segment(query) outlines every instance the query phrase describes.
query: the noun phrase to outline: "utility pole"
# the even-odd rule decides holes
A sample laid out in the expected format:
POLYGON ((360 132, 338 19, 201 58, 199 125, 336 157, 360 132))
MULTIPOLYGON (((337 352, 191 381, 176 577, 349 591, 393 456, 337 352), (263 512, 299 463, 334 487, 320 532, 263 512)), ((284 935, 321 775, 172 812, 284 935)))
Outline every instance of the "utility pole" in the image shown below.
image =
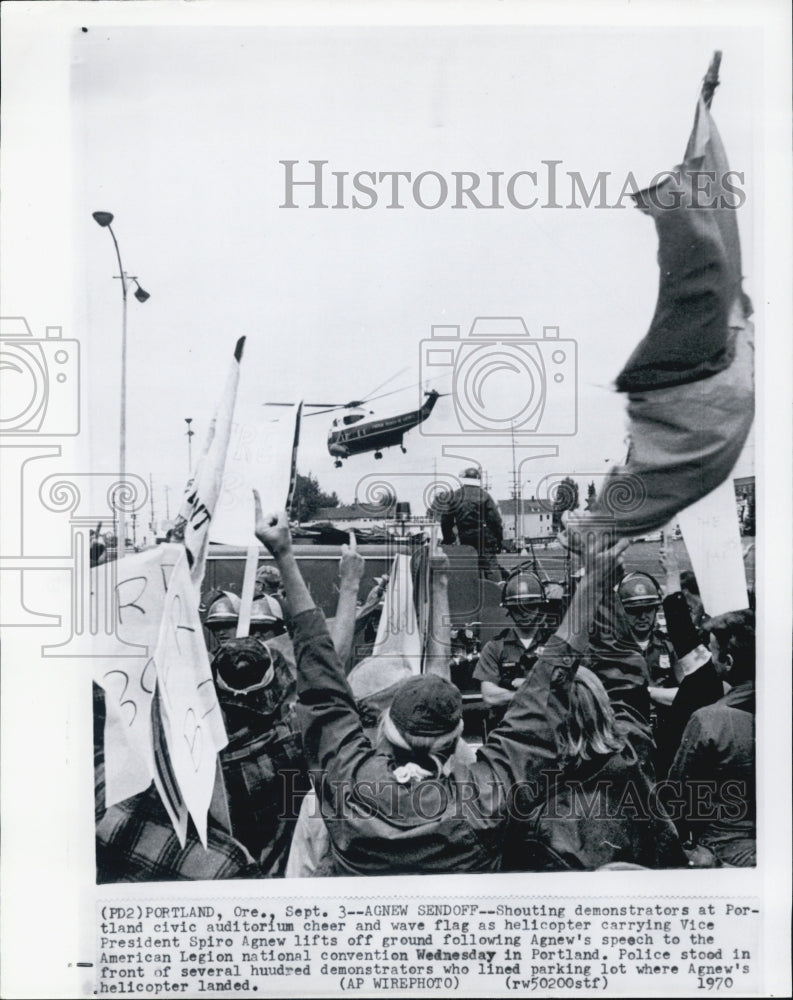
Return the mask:
POLYGON ((157 530, 156 525, 154 499, 153 478, 150 472, 149 477, 150 514, 150 527, 153 537, 156 537, 157 530))
POLYGON ((523 534, 521 530, 522 520, 522 502, 521 483, 519 477, 516 462, 515 443, 514 424, 511 428, 512 462, 512 496, 514 504, 514 531, 516 551, 520 552, 523 548, 523 534))

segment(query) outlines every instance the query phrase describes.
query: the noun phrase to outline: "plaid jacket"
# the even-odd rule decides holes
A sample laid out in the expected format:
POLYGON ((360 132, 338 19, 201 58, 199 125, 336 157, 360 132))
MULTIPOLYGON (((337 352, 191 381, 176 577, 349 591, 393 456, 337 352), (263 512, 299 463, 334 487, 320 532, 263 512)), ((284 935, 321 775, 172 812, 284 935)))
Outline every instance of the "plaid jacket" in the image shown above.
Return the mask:
MULTIPOLYGON (((266 877, 283 875, 302 799, 309 787, 309 782, 299 736, 285 720, 262 720, 259 727, 249 723, 229 732, 229 745, 219 754, 226 790, 232 827, 235 836, 258 861, 266 877)), ((221 706, 226 709, 225 700, 221 697, 221 706)))
POLYGON ((193 824, 189 820, 185 847, 181 846, 170 819, 153 784, 143 792, 106 809, 103 730, 105 716, 104 693, 96 683, 93 687, 94 708, 95 815, 97 883, 248 878, 263 878, 265 873, 242 845, 209 816, 207 834, 207 849, 203 847, 193 824))
POLYGON ((242 845, 209 819, 207 849, 205 850, 190 820, 185 846, 181 846, 168 816, 153 785, 144 792, 104 810, 104 763, 100 760, 95 768, 96 794, 96 841, 97 883, 249 878, 261 878, 264 874, 242 845))

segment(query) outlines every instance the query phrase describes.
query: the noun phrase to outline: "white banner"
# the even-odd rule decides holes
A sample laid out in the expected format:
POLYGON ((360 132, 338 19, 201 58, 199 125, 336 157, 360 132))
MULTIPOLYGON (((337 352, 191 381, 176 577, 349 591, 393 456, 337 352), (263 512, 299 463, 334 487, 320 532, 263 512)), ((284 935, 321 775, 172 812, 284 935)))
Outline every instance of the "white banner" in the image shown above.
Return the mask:
POLYGON ((222 486, 209 532, 212 541, 245 547, 259 544, 253 533, 254 523, 253 488, 260 493, 263 512, 284 510, 290 485, 290 471, 296 411, 289 410, 286 415, 271 417, 272 411, 258 404, 250 407, 238 407, 231 431, 222 486))
POLYGON ((745 571, 733 481, 730 477, 712 492, 678 514, 678 520, 699 586, 701 596, 706 613, 713 616, 748 607, 745 571))

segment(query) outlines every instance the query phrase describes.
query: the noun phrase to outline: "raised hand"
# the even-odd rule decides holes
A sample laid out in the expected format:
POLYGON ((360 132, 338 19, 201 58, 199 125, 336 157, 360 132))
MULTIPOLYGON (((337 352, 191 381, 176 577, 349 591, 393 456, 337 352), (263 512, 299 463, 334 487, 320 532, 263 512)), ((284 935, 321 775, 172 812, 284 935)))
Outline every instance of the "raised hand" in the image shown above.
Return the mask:
POLYGON ((666 595, 681 591, 679 563, 674 541, 670 536, 670 532, 664 531, 663 542, 659 554, 659 561, 666 574, 665 589, 666 595))
POLYGON ((254 490, 255 518, 255 526, 254 531, 257 538, 270 552, 277 559, 291 552, 291 537, 287 515, 285 511, 263 514, 260 497, 258 491, 254 490))
POLYGON ((364 572, 365 566, 365 559, 357 552, 357 542, 355 534, 351 531, 349 535, 349 543, 341 546, 342 553, 339 568, 340 579, 342 583, 351 583, 355 584, 356 591, 364 572))

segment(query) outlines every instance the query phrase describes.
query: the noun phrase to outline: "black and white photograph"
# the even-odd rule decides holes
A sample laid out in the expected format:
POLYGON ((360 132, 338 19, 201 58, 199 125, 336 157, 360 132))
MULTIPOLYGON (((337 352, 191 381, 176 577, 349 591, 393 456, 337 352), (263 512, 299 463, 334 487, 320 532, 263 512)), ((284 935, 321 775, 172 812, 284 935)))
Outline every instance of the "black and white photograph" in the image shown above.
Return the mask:
POLYGON ((3 995, 80 997, 112 993, 247 996, 427 995, 783 995, 789 986, 790 804, 790 13, 784 4, 410 4, 3 4, 2 423, 3 995), (36 960, 52 925, 48 961, 36 960))

